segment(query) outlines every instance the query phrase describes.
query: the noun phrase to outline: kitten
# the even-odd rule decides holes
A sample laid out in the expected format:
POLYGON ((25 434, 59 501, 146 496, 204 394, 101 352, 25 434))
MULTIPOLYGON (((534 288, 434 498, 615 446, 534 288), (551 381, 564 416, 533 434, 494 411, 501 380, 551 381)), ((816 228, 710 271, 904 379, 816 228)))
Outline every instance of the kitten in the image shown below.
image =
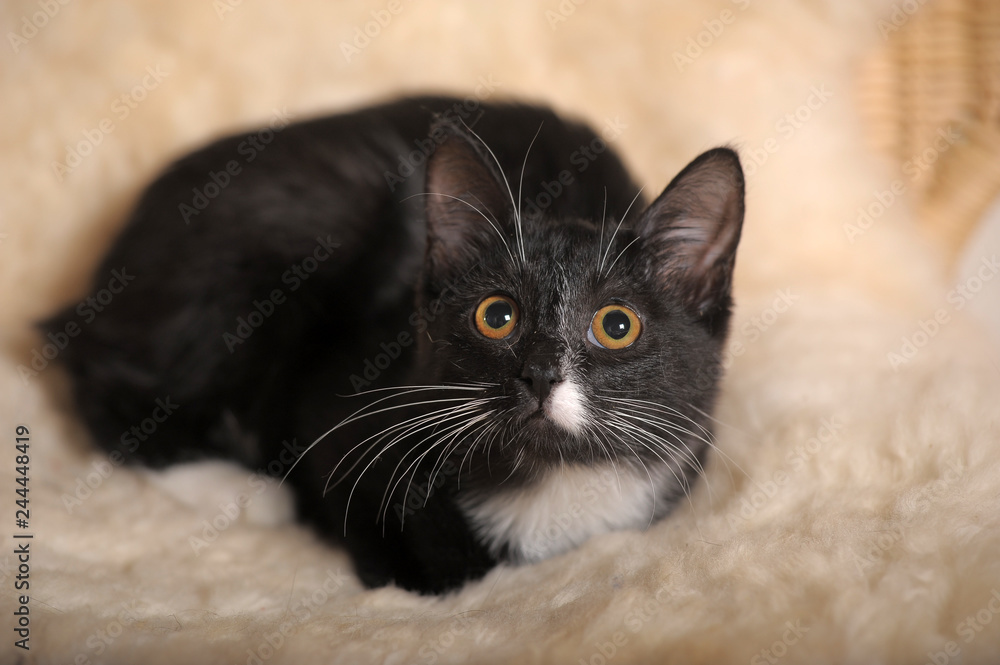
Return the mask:
MULTIPOLYGON (((227 137, 179 160, 148 188, 96 275, 122 269, 134 277, 61 354, 74 379, 76 401, 98 444, 152 466, 210 457, 228 458, 292 482, 303 517, 350 551, 361 579, 370 586, 392 583, 421 592, 444 592, 483 575, 499 562, 528 563, 565 552, 597 534, 616 529, 643 529, 669 512, 701 468, 731 310, 731 277, 743 219, 744 183, 738 156, 727 148, 714 149, 693 160, 649 206, 617 157, 593 130, 539 107, 427 97, 302 122, 271 132, 227 137), (134 426, 148 418, 159 400, 174 406, 151 433, 135 436, 134 426)), ((79 316, 69 308, 45 325, 59 331, 79 316)))

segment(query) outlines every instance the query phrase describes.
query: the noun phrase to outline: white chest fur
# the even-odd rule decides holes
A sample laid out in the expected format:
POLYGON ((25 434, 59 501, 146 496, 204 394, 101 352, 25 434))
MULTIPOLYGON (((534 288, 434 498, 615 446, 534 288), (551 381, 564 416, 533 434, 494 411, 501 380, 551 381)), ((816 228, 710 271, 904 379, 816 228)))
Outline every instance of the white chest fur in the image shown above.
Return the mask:
POLYGON ((497 555, 507 544, 510 557, 517 562, 534 562, 571 550, 593 536, 611 531, 625 529, 644 529, 665 509, 670 488, 664 477, 653 472, 652 478, 643 471, 619 468, 617 472, 610 466, 603 465, 598 467, 563 466, 553 470, 531 486, 507 490, 485 498, 467 498, 462 505, 465 514, 480 537, 485 540, 492 554, 497 555))

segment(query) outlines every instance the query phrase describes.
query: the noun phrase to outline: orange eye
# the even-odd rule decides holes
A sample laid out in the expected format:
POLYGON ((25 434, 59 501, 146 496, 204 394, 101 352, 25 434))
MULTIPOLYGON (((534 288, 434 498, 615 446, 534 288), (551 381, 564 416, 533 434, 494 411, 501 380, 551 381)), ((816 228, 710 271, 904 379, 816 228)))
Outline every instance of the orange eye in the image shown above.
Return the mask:
POLYGON ((490 339, 503 339, 512 333, 517 324, 519 316, 519 311, 515 302, 509 296, 495 295, 486 298, 478 306, 475 315, 475 323, 479 332, 490 339))
POLYGON ((588 339, 599 347, 615 350, 627 347, 634 343, 639 336, 642 328, 640 320, 637 314, 629 308, 621 305, 608 305, 598 310, 593 319, 588 334, 588 339))

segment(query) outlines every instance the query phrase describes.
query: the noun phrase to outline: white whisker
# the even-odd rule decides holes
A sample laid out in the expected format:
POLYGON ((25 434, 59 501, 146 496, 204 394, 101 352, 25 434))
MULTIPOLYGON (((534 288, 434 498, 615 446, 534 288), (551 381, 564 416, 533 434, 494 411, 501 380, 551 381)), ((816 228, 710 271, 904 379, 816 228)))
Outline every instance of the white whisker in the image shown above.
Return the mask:
MULTIPOLYGON (((374 438, 387 436, 394 430, 405 427, 412 422, 430 417, 464 407, 470 400, 466 398, 448 398, 437 400, 426 400, 387 407, 363 414, 355 418, 343 421, 337 427, 366 417, 409 407, 449 402, 463 402, 463 404, 445 408, 431 413, 424 413, 410 418, 400 423, 395 424, 367 438, 354 446, 343 455, 330 473, 331 477, 335 474, 337 469, 343 462, 348 457, 359 447, 374 438)), ((347 472, 348 474, 358 463, 354 463, 347 472)), ((309 451, 310 447, 302 455, 309 451)), ((311 445, 316 445, 318 441, 311 445)))
POLYGON ((626 210, 619 222, 609 242, 608 248, 605 251, 599 269, 599 274, 603 273, 603 266, 606 261, 608 253, 609 253, 615 238, 618 232, 635 202, 643 192, 641 187, 626 210))
POLYGON ((607 188, 605 185, 604 190, 604 199, 600 232, 599 239, 599 245, 597 257, 600 261, 603 248, 603 238, 605 225, 607 206, 607 188))
POLYGON ((735 482, 730 465, 735 466, 747 479, 752 478, 733 458, 715 444, 711 433, 706 428, 696 421, 677 410, 658 403, 644 400, 613 398, 607 398, 611 401, 623 402, 648 411, 658 412, 666 416, 677 416, 693 424, 707 436, 702 437, 672 421, 660 419, 662 425, 666 428, 690 435, 696 439, 701 441, 714 450, 725 465, 730 478, 730 482, 735 486, 735 482))
MULTIPOLYGON (((426 192, 412 195, 403 199, 404 201, 418 196, 438 196, 457 201, 465 205, 483 217, 490 225, 500 238, 512 262, 516 262, 505 237, 498 225, 500 223, 492 220, 481 210, 462 198, 447 194, 438 192, 426 192)), ((493 214, 478 198, 474 197, 476 201, 482 205, 484 210, 486 210, 493 214)))
POLYGON ((614 266, 624 253, 636 242, 641 239, 640 237, 636 237, 626 245, 623 249, 617 256, 609 267, 605 273, 605 277, 606 276, 610 275, 612 270, 614 266))
POLYGON ((526 166, 531 149, 542 129, 543 123, 540 123, 538 129, 530 142, 523 161, 519 179, 519 188, 516 213, 518 237, 520 243, 522 263, 525 260, 524 245, 521 227, 521 223, 522 213, 521 209, 523 181, 526 166))
POLYGON ((673 459, 671 448, 668 442, 618 416, 613 413, 607 412, 608 416, 612 418, 616 425, 631 432, 640 439, 638 443, 651 452, 662 462, 664 467, 670 472, 679 487, 683 492, 689 504, 693 509, 693 503, 690 496, 690 482, 685 474, 678 474, 674 468, 675 464, 672 464, 659 455, 656 449, 661 443, 666 447, 660 447, 673 459), (650 443, 658 445, 649 446, 650 443))
POLYGON ((474 136, 483 146, 487 151, 495 163, 501 177, 507 190, 511 203, 514 207, 515 218, 518 230, 518 235, 522 238, 521 247, 521 252, 522 264, 524 260, 523 230, 521 228, 521 220, 520 211, 518 208, 518 202, 514 200, 510 184, 498 159, 493 151, 485 141, 463 121, 462 123, 466 130, 474 136))
MULTIPOLYGON (((436 433, 437 439, 422 453, 416 457, 400 475, 399 480, 393 483, 397 471, 407 456, 432 437, 426 438, 411 448, 404 454, 388 479, 381 503, 378 512, 381 516, 383 523, 383 534, 385 526, 386 516, 389 506, 389 499, 410 470, 414 469, 401 500, 404 505, 409 494, 412 483, 421 461, 437 447, 444 444, 446 450, 450 440, 454 441, 466 429, 486 417, 483 413, 468 421, 464 420, 449 426, 442 432, 436 433)), ((428 482, 427 499, 431 492, 432 482, 428 482)), ((401 530, 405 522, 405 509, 401 518, 401 530)))

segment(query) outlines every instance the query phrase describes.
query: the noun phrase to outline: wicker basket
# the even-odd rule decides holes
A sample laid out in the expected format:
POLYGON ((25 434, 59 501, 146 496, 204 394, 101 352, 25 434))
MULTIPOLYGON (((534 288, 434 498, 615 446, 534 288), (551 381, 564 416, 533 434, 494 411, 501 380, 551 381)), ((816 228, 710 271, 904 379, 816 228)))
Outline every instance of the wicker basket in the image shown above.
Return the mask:
POLYGON ((1000 194, 1000 3, 996 0, 899 0, 877 25, 886 42, 864 63, 859 80, 859 97, 873 147, 885 153, 898 167, 897 175, 914 196, 922 228, 933 243, 941 248, 948 262, 953 262, 988 205, 1000 194))

